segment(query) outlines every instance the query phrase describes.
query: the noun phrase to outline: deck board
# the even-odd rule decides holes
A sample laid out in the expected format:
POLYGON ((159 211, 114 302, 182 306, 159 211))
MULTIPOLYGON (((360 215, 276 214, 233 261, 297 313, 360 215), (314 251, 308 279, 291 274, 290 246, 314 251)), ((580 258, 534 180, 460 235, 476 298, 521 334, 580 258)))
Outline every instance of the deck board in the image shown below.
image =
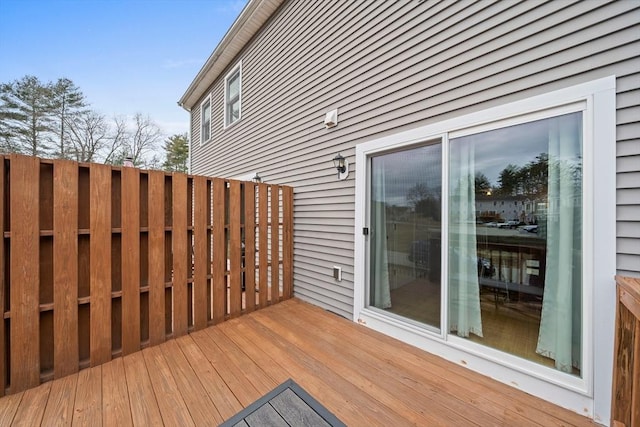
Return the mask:
POLYGON ((277 385, 291 378, 347 425, 516 425, 547 426, 566 425, 585 426, 595 424, 590 420, 541 400, 310 305, 293 299, 269 307, 190 334, 48 383, 25 392, 0 398, 0 425, 68 425, 72 415, 74 425, 149 425, 214 425, 228 419, 267 393, 277 385))

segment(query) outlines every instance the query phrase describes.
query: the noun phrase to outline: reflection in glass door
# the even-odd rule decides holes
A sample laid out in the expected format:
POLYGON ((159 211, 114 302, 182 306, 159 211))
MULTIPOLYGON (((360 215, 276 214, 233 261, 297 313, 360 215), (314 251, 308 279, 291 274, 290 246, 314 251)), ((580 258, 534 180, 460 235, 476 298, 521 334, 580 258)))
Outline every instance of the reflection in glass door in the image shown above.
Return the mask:
POLYGON ((441 308, 441 171, 441 159, 442 145, 439 141, 433 144, 372 157, 370 165, 371 180, 370 211, 369 306, 439 329, 441 308))

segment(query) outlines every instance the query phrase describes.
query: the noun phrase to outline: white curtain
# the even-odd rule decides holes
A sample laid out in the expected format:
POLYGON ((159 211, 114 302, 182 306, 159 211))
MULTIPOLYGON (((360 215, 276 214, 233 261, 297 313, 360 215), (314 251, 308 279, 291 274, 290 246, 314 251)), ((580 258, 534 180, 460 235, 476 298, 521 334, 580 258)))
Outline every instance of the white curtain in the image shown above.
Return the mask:
POLYGON ((371 248, 372 253, 371 262, 371 299, 370 303, 375 307, 384 309, 391 308, 391 302, 389 278, 387 243, 386 214, 386 200, 385 163, 382 157, 372 159, 371 222, 372 220, 371 241, 371 248))
POLYGON ((582 230, 581 213, 582 209, 581 192, 580 166, 576 164, 576 159, 581 153, 581 140, 580 121, 570 116, 563 116, 550 120, 549 137, 548 182, 548 205, 545 229, 547 244, 545 283, 541 321, 536 352, 555 360, 556 369, 566 372, 572 372, 573 367, 580 368, 581 342, 581 281, 581 238, 582 230))
POLYGON ((457 335, 464 337, 468 337, 470 333, 482 337, 482 328, 479 293, 478 270, 478 261, 476 245, 475 194, 475 151, 472 141, 461 138, 451 142, 450 155, 449 257, 449 328, 451 332, 456 331, 457 335))

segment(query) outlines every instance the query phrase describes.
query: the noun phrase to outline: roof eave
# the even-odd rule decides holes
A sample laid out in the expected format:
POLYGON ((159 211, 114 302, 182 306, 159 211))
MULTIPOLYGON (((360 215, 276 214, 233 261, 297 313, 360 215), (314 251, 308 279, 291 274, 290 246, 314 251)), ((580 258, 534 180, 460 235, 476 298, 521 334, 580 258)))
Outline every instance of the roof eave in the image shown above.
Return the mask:
POLYGON ((186 110, 190 111, 204 93, 234 59, 271 16, 284 0, 250 0, 228 31, 209 57, 181 98, 177 103, 186 110))

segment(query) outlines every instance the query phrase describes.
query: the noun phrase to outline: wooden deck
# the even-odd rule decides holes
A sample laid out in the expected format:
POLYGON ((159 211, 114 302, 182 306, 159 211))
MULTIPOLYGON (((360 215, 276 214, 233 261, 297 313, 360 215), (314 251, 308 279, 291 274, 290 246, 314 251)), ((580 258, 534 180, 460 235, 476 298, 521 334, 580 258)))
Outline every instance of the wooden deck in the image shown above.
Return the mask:
POLYGON ((590 420, 487 378, 312 306, 294 299, 179 338, 42 385, 38 387, 0 399, 0 425, 161 425, 218 425, 290 377, 330 411, 349 426, 453 425, 519 425, 594 425, 590 420))

